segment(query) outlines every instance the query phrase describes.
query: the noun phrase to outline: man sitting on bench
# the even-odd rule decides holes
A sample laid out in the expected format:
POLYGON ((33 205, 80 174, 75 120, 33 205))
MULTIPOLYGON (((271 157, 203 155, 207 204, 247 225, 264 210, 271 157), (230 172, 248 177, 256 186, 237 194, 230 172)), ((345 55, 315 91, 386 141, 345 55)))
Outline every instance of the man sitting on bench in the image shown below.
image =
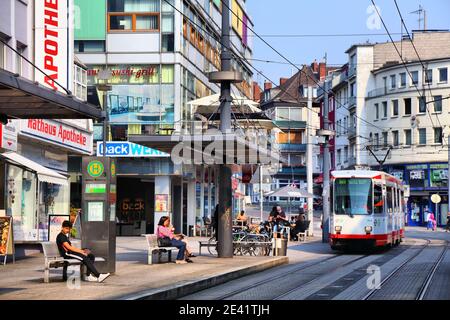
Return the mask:
POLYGON ((86 266, 87 270, 87 276, 86 280, 92 282, 103 282, 111 273, 100 274, 94 266, 95 256, 91 253, 89 249, 79 249, 71 245, 69 238, 70 231, 72 227, 72 223, 66 220, 62 224, 62 228, 61 232, 57 235, 56 241, 60 255, 66 259, 76 259, 82 262, 86 266))

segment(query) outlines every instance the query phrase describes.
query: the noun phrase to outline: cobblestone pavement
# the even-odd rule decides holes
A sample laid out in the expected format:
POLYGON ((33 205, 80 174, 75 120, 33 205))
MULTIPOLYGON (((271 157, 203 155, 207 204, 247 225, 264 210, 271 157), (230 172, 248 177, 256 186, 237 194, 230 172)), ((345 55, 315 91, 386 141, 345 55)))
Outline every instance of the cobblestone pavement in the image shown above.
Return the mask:
POLYGON ((434 231, 414 227, 407 228, 405 241, 399 246, 386 250, 369 253, 363 252, 349 253, 333 252, 317 238, 307 243, 291 244, 288 251, 290 261, 289 265, 281 266, 262 273, 248 276, 184 297, 185 300, 207 299, 240 300, 342 300, 413 300, 432 299, 445 300, 450 299, 450 253, 448 249, 450 234, 441 229, 434 231))

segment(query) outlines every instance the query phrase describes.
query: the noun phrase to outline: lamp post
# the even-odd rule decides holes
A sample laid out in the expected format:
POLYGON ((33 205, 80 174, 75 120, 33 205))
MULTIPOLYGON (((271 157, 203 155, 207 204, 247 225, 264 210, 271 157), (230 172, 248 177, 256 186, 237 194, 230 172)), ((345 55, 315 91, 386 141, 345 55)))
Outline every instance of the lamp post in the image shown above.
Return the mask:
POLYGON ((97 86, 97 90, 101 92, 103 92, 103 109, 105 113, 105 117, 103 121, 103 156, 106 157, 106 146, 107 138, 109 135, 109 117, 107 105, 107 92, 112 91, 112 87, 109 83, 109 81, 112 77, 112 73, 111 70, 101 70, 103 71, 99 72, 98 79, 100 81, 104 81, 103 83, 99 83, 97 86))

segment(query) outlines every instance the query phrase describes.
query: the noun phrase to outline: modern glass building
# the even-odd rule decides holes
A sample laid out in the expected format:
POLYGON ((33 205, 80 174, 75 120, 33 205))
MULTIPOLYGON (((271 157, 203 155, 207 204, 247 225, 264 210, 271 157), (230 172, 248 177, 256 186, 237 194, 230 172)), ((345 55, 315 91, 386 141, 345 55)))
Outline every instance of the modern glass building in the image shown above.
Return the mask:
MULTIPOLYGON (((221 12, 226 9, 219 0, 101 0, 97 1, 75 0, 76 13, 75 46, 78 56, 88 67, 88 100, 103 104, 102 92, 95 89, 104 70, 111 70, 109 82, 113 89, 108 92, 106 101, 110 120, 109 141, 128 141, 128 135, 167 135, 191 132, 194 115, 188 102, 203 97, 218 93, 220 87, 208 81, 208 73, 220 70, 220 54, 221 12)), ((117 209, 118 234, 130 235, 153 232, 153 227, 160 215, 171 214, 176 228, 188 234, 204 215, 210 215, 215 206, 217 194, 213 186, 215 177, 210 168, 202 166, 185 167, 174 165, 169 157, 154 157, 151 152, 145 155, 129 156, 118 156, 118 198, 117 209), (167 209, 160 211, 156 205, 157 199, 167 199, 167 209)), ((232 0, 231 8, 239 18, 231 13, 231 36, 235 56, 252 58, 252 42, 247 29, 253 25, 245 9, 245 0, 232 0)), ((244 80, 234 85, 232 91, 237 96, 252 98, 252 72, 247 63, 235 58, 232 68, 244 74, 244 80)))

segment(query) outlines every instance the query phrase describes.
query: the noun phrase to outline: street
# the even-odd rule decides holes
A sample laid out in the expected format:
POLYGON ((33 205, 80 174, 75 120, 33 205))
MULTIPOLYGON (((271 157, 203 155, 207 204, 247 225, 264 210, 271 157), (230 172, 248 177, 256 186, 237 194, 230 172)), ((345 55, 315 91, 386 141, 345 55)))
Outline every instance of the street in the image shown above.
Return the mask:
POLYGON ((450 299, 450 253, 448 249, 449 234, 442 231, 433 232, 417 228, 408 228, 406 234, 406 240, 398 247, 371 254, 333 252, 327 245, 317 241, 297 245, 289 248, 288 253, 290 264, 274 268, 268 271, 251 275, 184 297, 183 300, 395 300, 443 300, 450 299), (299 260, 295 257, 301 253, 308 253, 308 258, 299 260))

